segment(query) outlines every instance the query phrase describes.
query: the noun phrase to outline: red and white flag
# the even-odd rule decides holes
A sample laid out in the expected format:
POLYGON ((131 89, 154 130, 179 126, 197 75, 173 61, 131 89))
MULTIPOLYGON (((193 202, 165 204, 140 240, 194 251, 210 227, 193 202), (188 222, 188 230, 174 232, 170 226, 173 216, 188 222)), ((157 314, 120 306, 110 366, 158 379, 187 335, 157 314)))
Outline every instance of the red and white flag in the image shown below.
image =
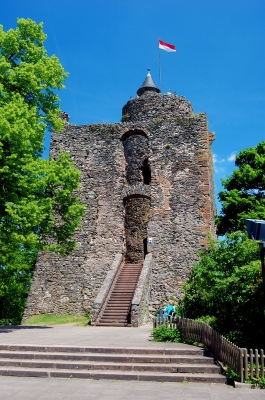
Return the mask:
POLYGON ((168 52, 176 52, 176 49, 175 45, 169 44, 160 40, 159 41, 158 39, 159 49, 162 49, 168 52))

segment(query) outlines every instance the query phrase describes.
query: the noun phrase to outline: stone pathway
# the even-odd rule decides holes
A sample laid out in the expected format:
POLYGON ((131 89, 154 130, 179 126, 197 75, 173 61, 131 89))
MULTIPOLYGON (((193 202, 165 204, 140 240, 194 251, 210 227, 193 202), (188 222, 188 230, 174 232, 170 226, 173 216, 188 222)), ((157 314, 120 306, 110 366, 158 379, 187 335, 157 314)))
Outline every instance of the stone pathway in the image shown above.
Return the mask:
MULTIPOLYGON (((100 380, 62 379, 53 378, 49 379, 0 376, 0 399, 48 399, 96 399, 100 400, 125 399, 143 399, 165 400, 169 399, 180 400, 210 399, 217 400, 265 400, 265 390, 256 389, 236 388, 223 384, 187 383, 170 383, 100 380)), ((65 345, 81 346, 86 345, 95 346, 132 347, 177 348, 188 348, 190 345, 169 343, 157 343, 151 342, 150 333, 152 328, 148 325, 138 328, 100 327, 77 327, 69 324, 50 327, 30 326, 8 327, 0 327, 0 344, 65 345)))
POLYGON ((69 379, 59 379, 55 378, 51 379, 11 377, 0 377, 0 399, 3 400, 32 400, 54 400, 71 399, 124 400, 130 399, 153 400, 211 400, 265 400, 265 390, 255 389, 236 389, 230 386, 219 384, 208 384, 202 383, 198 384, 190 383, 186 384, 180 383, 137 382, 131 381, 89 380, 69 379))

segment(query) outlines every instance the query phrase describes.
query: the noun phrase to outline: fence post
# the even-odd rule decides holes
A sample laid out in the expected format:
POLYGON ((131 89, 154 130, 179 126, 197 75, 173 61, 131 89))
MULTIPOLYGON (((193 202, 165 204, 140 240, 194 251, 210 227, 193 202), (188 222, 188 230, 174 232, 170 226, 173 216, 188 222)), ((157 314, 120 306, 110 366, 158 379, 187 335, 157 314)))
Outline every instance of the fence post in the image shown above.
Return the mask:
POLYGON ((260 361, 261 367, 261 377, 264 378, 264 353, 263 349, 261 349, 260 353, 260 357, 261 363, 260 361))
POLYGON ((243 349, 240 348, 239 351, 239 357, 240 373, 240 380, 242 384, 244 380, 244 374, 243 370, 244 372, 243 363, 243 349))
POLYGON ((250 379, 253 379, 254 375, 253 377, 253 351, 251 348, 250 351, 249 355, 250 361, 250 379))
POLYGON ((255 370, 256 374, 256 378, 259 378, 259 356, 258 351, 259 350, 255 349, 255 366, 256 372, 255 370))
POLYGON ((245 380, 248 379, 248 356, 247 349, 244 349, 244 370, 245 380))

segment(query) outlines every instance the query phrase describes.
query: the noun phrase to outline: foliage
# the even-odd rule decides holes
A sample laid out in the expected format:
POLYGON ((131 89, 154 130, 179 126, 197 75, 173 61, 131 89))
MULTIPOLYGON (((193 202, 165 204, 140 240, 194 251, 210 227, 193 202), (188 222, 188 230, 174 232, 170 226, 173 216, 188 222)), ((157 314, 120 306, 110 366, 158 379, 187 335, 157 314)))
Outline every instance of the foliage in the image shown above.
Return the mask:
POLYGON ((63 88, 63 82, 67 75, 56 56, 48 57, 44 44, 46 36, 42 30, 42 26, 29 19, 19 19, 16 30, 11 29, 6 33, 0 25, 0 174, 1 178, 0 193, 0 319, 17 323, 21 317, 38 249, 56 251, 62 254, 68 254, 76 245, 72 238, 73 234, 81 219, 84 207, 72 193, 78 188, 80 173, 75 169, 68 153, 59 155, 57 159, 44 160, 40 158, 43 151, 43 143, 46 129, 55 131, 62 130, 64 123, 59 117, 60 111, 57 90, 63 88))
POLYGON ((24 309, 27 296, 30 287, 32 274, 37 255, 37 251, 33 249, 30 251, 24 249, 23 251, 16 251, 13 253, 9 253, 8 262, 5 267, 0 268, 0 312, 1 310, 0 319, 0 325, 5 325, 10 324, 16 325, 20 323, 24 309))
POLYGON ((165 326, 160 326, 162 327, 155 328, 153 329, 151 334, 153 337, 155 342, 178 342, 176 343, 182 342, 181 334, 178 328, 169 328, 165 326))
POLYGON ((260 219, 265 219, 265 177, 264 173, 265 167, 265 140, 255 147, 246 149, 240 152, 236 159, 235 164, 239 170, 234 170, 232 175, 227 177, 227 179, 222 181, 225 190, 220 191, 218 196, 222 206, 221 214, 216 219, 218 235, 222 235, 239 230, 245 231, 245 218, 260 219))
POLYGON ((86 320, 87 318, 87 325, 90 325, 91 323, 91 310, 89 309, 87 309, 85 315, 86 320))
POLYGON ((214 328, 216 325, 216 318, 215 316, 211 316, 207 315, 205 316, 201 316, 203 317, 196 318, 196 321, 204 322, 208 324, 209 325, 214 328))
POLYGON ((239 375, 232 369, 229 367, 228 368, 227 366, 226 373, 230 379, 233 379, 235 381, 239 381, 240 379, 239 375))
POLYGON ((126 121, 130 120, 131 117, 129 113, 126 113, 122 115, 122 119, 121 120, 122 122, 126 122, 126 121))
MULTIPOLYGON (((260 386, 260 388, 264 389, 265 387, 265 377, 260 377, 256 378, 252 378, 254 379, 249 378, 244 380, 244 383, 246 383, 250 384, 254 386, 260 386)), ((226 372, 229 378, 234 379, 232 380, 240 382, 240 376, 234 371, 229 367, 227 367, 226 372)))
POLYGON ((263 378, 261 377, 256 378, 250 379, 250 378, 245 380, 244 383, 249 383, 253 385, 254 386, 260 386, 260 388, 264 389, 265 387, 265 380, 264 376, 263 378))
POLYGON ((64 315, 46 314, 43 314, 39 315, 35 315, 29 318, 23 325, 58 325, 72 323, 76 323, 74 324, 85 326, 89 324, 88 319, 86 315, 85 316, 75 315, 64 315))
POLYGON ((264 308, 261 269, 257 244, 241 233, 232 233, 217 244, 215 241, 211 240, 207 251, 200 253, 200 261, 195 264, 186 283, 183 287, 184 297, 181 303, 185 310, 185 317, 195 319, 211 320, 211 326, 230 340, 241 347, 254 348, 263 348, 264 340, 264 308))

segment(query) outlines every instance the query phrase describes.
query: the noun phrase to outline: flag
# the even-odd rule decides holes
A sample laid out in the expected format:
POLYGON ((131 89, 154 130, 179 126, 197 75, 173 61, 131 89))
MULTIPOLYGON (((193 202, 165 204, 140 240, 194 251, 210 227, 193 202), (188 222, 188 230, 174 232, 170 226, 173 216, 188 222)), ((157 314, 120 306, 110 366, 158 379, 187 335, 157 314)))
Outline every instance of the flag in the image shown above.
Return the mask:
POLYGON ((174 45, 166 43, 160 40, 158 40, 159 48, 164 50, 168 52, 176 52, 176 47, 174 45))

